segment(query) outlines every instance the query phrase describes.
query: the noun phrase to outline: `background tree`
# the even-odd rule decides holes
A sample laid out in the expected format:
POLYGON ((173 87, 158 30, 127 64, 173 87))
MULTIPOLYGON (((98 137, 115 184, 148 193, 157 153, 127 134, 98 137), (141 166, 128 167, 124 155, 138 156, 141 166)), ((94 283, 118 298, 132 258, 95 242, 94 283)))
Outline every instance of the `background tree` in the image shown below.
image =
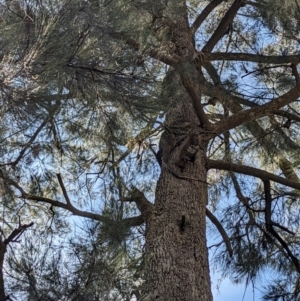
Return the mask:
POLYGON ((12 228, 36 224, 26 232, 40 233, 39 237, 7 252, 7 293, 1 296, 22 293, 32 299, 63 300, 129 300, 134 295, 139 300, 212 300, 206 240, 206 215, 223 240, 210 248, 217 248, 213 263, 221 266, 224 274, 236 281, 253 281, 267 268, 279 273, 266 289, 265 300, 294 300, 299 297, 299 216, 298 194, 299 105, 300 87, 298 69, 300 58, 298 50, 300 10, 298 1, 180 1, 60 1, 13 0, 1 2, 1 149, 1 227, 2 243, 9 239, 12 228), (72 221, 77 223, 89 234, 73 235, 72 221), (73 264, 63 258, 64 254, 72 254, 73 264), (71 218, 68 213, 86 219, 71 218))

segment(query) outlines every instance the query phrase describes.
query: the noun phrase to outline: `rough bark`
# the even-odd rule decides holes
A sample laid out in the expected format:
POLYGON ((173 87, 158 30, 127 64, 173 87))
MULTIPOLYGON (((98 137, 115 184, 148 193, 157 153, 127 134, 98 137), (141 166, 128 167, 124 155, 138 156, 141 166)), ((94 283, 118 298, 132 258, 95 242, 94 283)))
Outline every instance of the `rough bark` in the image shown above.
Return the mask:
POLYGON ((208 200, 206 178, 207 173, 206 160, 207 141, 205 136, 210 125, 201 105, 201 89, 199 83, 200 71, 193 62, 195 51, 192 34, 193 30, 189 27, 185 2, 177 1, 168 10, 170 16, 177 16, 173 19, 163 19, 163 25, 169 27, 168 34, 164 37, 166 44, 172 44, 173 53, 181 57, 181 61, 174 70, 170 69, 165 79, 165 85, 163 91, 162 100, 170 104, 165 123, 167 128, 161 138, 162 158, 162 172, 157 185, 155 202, 150 215, 146 217, 145 276, 145 281, 143 293, 143 300, 179 301, 211 301, 212 297, 209 271, 208 254, 206 243, 206 206, 208 200))
MULTIPOLYGON (((205 230, 205 211, 207 200, 207 195, 206 184, 178 179, 164 170, 157 186, 155 210, 149 218, 147 222, 146 245, 146 258, 147 262, 146 267, 146 286, 147 298, 144 300, 175 300, 181 301, 200 300, 207 301, 212 300, 205 230)), ((194 163, 193 172, 205 180, 206 173, 204 157, 204 153, 202 152, 194 163)))
POLYGON ((0 300, 5 300, 6 294, 5 296, 4 280, 3 273, 3 269, 4 259, 6 251, 6 244, 1 241, 0 242, 0 300))
MULTIPOLYGON (((192 156, 185 161, 183 168, 176 163, 182 154, 181 150, 191 130, 199 127, 199 121, 190 99, 183 86, 180 92, 176 94, 174 87, 178 87, 180 80, 178 75, 176 85, 169 85, 171 93, 166 95, 176 103, 167 115, 166 122, 172 132, 172 147, 166 144, 170 139, 170 133, 166 134, 168 138, 162 137, 162 147, 168 149, 169 155, 167 163, 181 176, 188 175, 191 179, 177 177, 162 165, 162 172, 157 185, 155 202, 152 213, 146 220, 146 268, 145 272, 146 278, 143 300, 164 300, 181 301, 200 300, 207 301, 212 300, 209 271, 207 246, 206 245, 206 205, 208 200, 206 178, 207 171, 206 164, 206 150, 207 142, 200 132, 197 137, 199 146, 191 145, 189 151, 192 156), (181 132, 178 121, 186 120, 190 122, 189 128, 183 127, 181 132)), ((175 81, 176 75, 172 72, 169 77, 170 82, 175 81)))

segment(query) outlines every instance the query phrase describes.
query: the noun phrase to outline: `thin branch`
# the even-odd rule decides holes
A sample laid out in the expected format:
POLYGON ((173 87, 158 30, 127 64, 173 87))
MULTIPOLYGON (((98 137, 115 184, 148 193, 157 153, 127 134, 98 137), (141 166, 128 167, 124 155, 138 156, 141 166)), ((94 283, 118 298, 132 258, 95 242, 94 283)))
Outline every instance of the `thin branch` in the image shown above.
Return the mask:
MULTIPOLYGON (((247 105, 251 107, 261 107, 254 103, 242 98, 233 95, 221 87, 220 86, 221 81, 214 67, 211 63, 207 62, 204 66, 213 80, 215 85, 207 82, 203 76, 201 80, 202 85, 201 88, 204 93, 212 97, 216 97, 221 100, 224 106, 229 108, 234 114, 235 117, 238 112, 242 112, 243 108, 240 104, 247 105)), ((265 131, 258 123, 255 119, 245 124, 245 127, 259 140, 263 148, 268 149, 273 143, 270 139, 262 140, 261 141, 260 137, 266 137, 265 131)), ((291 164, 280 164, 279 166, 283 172, 283 173, 289 179, 290 171, 294 168, 292 168, 291 164)), ((290 146, 294 144, 290 138, 282 131, 278 128, 277 131, 284 138, 285 142, 290 144, 290 146)), ((270 112, 266 114, 266 116, 282 112, 284 111, 276 109, 270 109, 270 112)), ((284 160, 286 162, 288 161, 281 155, 280 151, 277 151, 280 161, 284 160)), ((222 123, 225 119, 222 119, 222 123)), ((218 124, 222 124, 219 121, 218 124)), ((296 115, 298 114, 295 110, 296 115)), ((245 118, 247 119, 247 115, 245 118)))
POLYGON ((272 220, 272 225, 277 227, 288 233, 292 235, 295 235, 296 233, 281 225, 273 221, 272 220))
POLYGON ((263 170, 248 166, 232 163, 226 162, 219 160, 212 160, 208 159, 207 162, 207 168, 210 169, 219 169, 224 170, 231 171, 247 175, 259 178, 264 181, 265 180, 270 180, 289 187, 297 189, 300 189, 300 183, 286 179, 263 170))
POLYGON ((291 260, 295 266, 298 272, 300 273, 300 265, 299 261, 293 254, 290 249, 288 245, 274 229, 273 226, 271 215, 272 214, 271 209, 272 199, 270 191, 270 181, 268 180, 263 180, 265 193, 265 218, 266 228, 267 232, 271 233, 278 241, 286 252, 288 256, 291 260))
POLYGON ((137 51, 140 50, 140 46, 139 42, 138 42, 134 39, 130 37, 126 37, 126 34, 122 32, 110 32, 109 34, 113 37, 119 40, 121 40, 123 41, 132 48, 137 51))
POLYGON ((56 174, 61 188, 66 201, 68 206, 70 207, 74 207, 73 206, 68 195, 65 187, 60 174, 56 174))
POLYGON ((271 211, 272 200, 270 190, 270 181, 268 180, 263 180, 265 193, 265 217, 266 229, 269 233, 270 232, 272 225, 271 216, 272 212, 271 211))
MULTIPOLYGON (((19 198, 36 201, 37 202, 49 204, 56 207, 64 209, 72 213, 73 215, 87 218, 105 223, 112 225, 117 222, 102 215, 80 210, 69 204, 66 204, 49 198, 33 195, 26 193, 24 189, 16 182, 3 176, 1 172, 0 177, 9 184, 15 187, 21 194, 19 198)), ((142 216, 136 216, 138 217, 127 218, 119 222, 131 226, 138 226, 144 223, 144 220, 142 216)))
MULTIPOLYGON (((245 197, 241 189, 239 184, 235 173, 234 172, 230 172, 230 176, 232 180, 234 188, 236 192, 237 197, 242 204, 247 208, 247 213, 249 218, 249 222, 251 223, 255 223, 255 219, 252 210, 251 212, 251 208, 249 205, 249 198, 245 197)), ((225 151, 225 155, 228 162, 231 162, 231 158, 230 143, 230 132, 228 131, 224 133, 225 151)), ((226 108, 224 116, 225 115, 227 117, 229 113, 227 109, 226 108)))
MULTIPOLYGON (((203 91, 205 95, 212 97, 218 97, 218 98, 223 100, 224 101, 233 101, 241 105, 243 105, 251 108, 255 107, 259 107, 260 105, 247 99, 234 95, 224 89, 220 87, 216 87, 216 86, 208 82, 204 82, 206 83, 202 83, 202 91, 203 91)), ((293 114, 289 112, 277 109, 273 109, 275 110, 270 111, 270 115, 273 114, 280 116, 286 117, 286 118, 300 122, 300 116, 293 114)), ((222 122, 224 119, 223 117, 222 122)))
POLYGON ((222 225, 216 217, 206 208, 206 215, 214 225, 215 225, 223 239, 226 245, 226 247, 230 257, 232 257, 233 253, 232 247, 230 241, 230 240, 225 230, 222 225))
POLYGON ((242 76, 240 77, 243 78, 252 74, 254 74, 258 75, 263 74, 264 71, 273 69, 282 68, 288 68, 291 66, 284 64, 279 64, 281 65, 277 65, 265 66, 261 68, 260 68, 250 71, 242 76))
POLYGON ((231 93, 232 92, 228 91, 221 86, 221 81, 219 76, 214 66, 209 62, 204 62, 203 65, 206 70, 209 74, 214 83, 214 84, 208 82, 202 75, 201 80, 201 87, 203 94, 204 94, 211 97, 215 97, 219 99, 223 102, 233 102, 250 107, 255 107, 259 106, 259 105, 247 99, 243 98, 231 93))
POLYGON ((299 74, 297 68, 297 64, 293 63, 292 62, 291 66, 290 66, 292 70, 292 74, 295 78, 296 84, 299 84, 300 83, 300 79, 299 74))
POLYGON ((20 160, 21 160, 24 155, 26 151, 32 144, 35 140, 39 134, 45 126, 51 119, 54 115, 56 111, 57 108, 54 108, 40 125, 35 132, 31 137, 27 143, 26 142, 25 146, 20 152, 17 158, 12 162, 6 163, 7 164, 2 164, 2 166, 9 165, 11 165, 16 166, 20 160))

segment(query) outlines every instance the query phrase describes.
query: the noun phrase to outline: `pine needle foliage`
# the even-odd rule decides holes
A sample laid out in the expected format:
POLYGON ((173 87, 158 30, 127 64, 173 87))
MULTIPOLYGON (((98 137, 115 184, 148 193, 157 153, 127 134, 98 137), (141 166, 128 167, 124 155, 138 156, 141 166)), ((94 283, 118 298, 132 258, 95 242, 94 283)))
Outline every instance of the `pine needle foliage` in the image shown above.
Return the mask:
MULTIPOLYGON (((2 0, 0 4, 0 200, 1 205, 0 228, 0 255, 4 262, 6 296, 20 300, 146 300, 143 293, 147 284, 147 241, 148 221, 155 211, 157 197, 163 195, 157 182, 167 175, 180 179, 166 167, 164 153, 168 145, 172 163, 177 150, 194 130, 207 138, 206 160, 202 172, 207 175, 207 211, 209 233, 219 233, 216 240, 208 244, 214 255, 211 264, 236 283, 244 281, 247 285, 256 281, 267 271, 276 276, 265 287, 264 300, 299 300, 300 253, 299 214, 299 85, 300 2, 296 0, 231 1, 65 0, 2 0), (192 119, 186 115, 188 105, 192 104, 200 123, 191 127, 192 119), (15 239, 7 240, 16 228, 19 232, 17 248, 5 248, 16 243, 15 239), (270 103, 286 99, 290 100, 271 108, 270 103), (192 82, 199 88, 196 92, 191 87, 192 82), (167 143, 176 137, 174 146, 167 143)), ((185 151, 183 168, 194 164, 202 148, 193 140, 185 151)), ((171 225, 180 230, 179 242, 185 241, 183 231, 191 225, 183 214, 171 225)), ((195 183, 195 175, 188 175, 181 183, 195 183)), ((160 227, 167 230, 170 223, 160 227)))

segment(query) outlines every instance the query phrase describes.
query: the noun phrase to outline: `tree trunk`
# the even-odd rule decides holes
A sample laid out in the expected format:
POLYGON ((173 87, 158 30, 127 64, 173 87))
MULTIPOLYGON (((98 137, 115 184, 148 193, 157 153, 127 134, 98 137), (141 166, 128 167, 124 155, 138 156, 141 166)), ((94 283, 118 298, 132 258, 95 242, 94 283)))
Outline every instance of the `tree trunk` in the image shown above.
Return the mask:
MULTIPOLYGON (((177 167, 176 162, 186 138, 193 128, 199 128, 199 123, 191 102, 182 86, 180 93, 174 91, 174 86, 172 86, 173 98, 177 104, 168 114, 166 122, 170 126, 176 124, 176 120, 188 120, 190 124, 184 135, 177 129, 171 133, 176 141, 172 147, 168 146, 170 156, 167 164, 182 177, 190 177, 191 179, 179 178, 170 172, 167 167, 162 164, 162 172, 157 185, 155 202, 152 213, 146 220, 146 277, 144 293, 144 300, 179 301, 208 301, 212 300, 207 248, 206 243, 206 206, 208 197, 206 179, 207 172, 206 163, 206 155, 207 143, 199 133, 198 138, 198 144, 188 148, 193 154, 193 159, 186 161, 182 170, 177 167)), ((162 135, 162 148, 166 147, 164 139, 162 135)), ((179 86, 178 80, 175 86, 179 86)))
POLYGON ((0 240, 0 301, 5 300, 6 297, 5 292, 4 284, 3 269, 4 259, 6 251, 6 244, 4 243, 0 240))

